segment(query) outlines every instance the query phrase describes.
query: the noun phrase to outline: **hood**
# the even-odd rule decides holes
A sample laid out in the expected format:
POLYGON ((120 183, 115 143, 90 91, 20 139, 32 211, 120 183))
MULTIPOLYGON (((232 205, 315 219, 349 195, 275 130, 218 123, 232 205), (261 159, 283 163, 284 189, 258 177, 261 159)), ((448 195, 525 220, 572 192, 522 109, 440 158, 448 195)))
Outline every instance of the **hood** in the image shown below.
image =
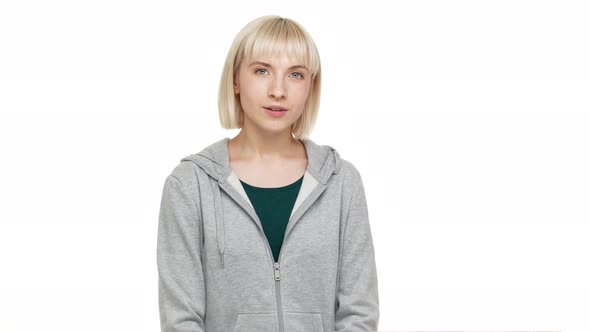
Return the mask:
MULTIPOLYGON (((217 245, 222 261, 222 266, 224 266, 224 255, 225 245, 224 224, 225 226, 223 211, 221 208, 221 199, 220 184, 226 181, 228 177, 232 172, 229 162, 228 146, 230 138, 226 137, 206 147, 196 154, 189 155, 181 159, 181 162, 191 162, 195 164, 217 182, 212 185, 213 194, 217 240, 217 245)), ((301 138, 300 141, 304 144, 308 159, 308 165, 307 170, 321 185, 326 185, 331 176, 338 173, 342 166, 342 161, 337 151, 332 147, 328 145, 318 145, 309 138, 301 138)))

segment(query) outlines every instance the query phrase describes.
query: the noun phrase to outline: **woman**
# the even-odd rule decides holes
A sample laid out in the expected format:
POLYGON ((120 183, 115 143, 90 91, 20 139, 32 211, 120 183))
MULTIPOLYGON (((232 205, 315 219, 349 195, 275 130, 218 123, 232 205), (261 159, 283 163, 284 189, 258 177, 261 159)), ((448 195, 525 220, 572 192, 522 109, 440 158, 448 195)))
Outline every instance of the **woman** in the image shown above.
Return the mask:
POLYGON ((162 331, 273 331, 377 331, 379 315, 377 273, 364 189, 360 174, 351 162, 341 158, 333 146, 317 144, 307 137, 315 121, 319 107, 321 70, 319 56, 312 38, 297 22, 278 16, 265 16, 248 23, 235 38, 224 66, 219 93, 220 120, 224 128, 242 128, 237 137, 222 139, 181 160, 165 180, 159 216, 157 259, 159 278, 159 306, 162 331))

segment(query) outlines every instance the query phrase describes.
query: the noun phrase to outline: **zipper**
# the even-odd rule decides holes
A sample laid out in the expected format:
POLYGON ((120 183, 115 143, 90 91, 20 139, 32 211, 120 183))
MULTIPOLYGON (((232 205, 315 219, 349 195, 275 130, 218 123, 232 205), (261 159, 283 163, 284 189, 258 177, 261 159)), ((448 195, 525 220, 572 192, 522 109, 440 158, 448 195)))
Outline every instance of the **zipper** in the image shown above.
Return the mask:
MULTIPOLYGON (((242 196, 238 194, 232 186, 225 183, 221 186, 226 192, 231 197, 255 220, 257 220, 259 225, 258 229, 264 239, 271 262, 273 266, 273 275, 275 282, 277 308, 279 324, 279 332, 284 332, 284 327, 280 289, 280 263, 284 250, 280 250, 278 261, 276 263, 274 260, 270 244, 261 226, 262 225, 255 211, 244 201, 242 196)), ((289 230, 290 232, 289 225, 293 219, 298 219, 324 190, 327 186, 318 185, 309 195, 290 218, 287 225, 282 245, 284 246, 289 230)))
POLYGON ((279 261, 275 263, 273 256, 271 247, 267 237, 263 231, 260 232, 262 236, 267 245, 267 252, 273 265, 273 274, 275 282, 275 291, 277 307, 277 311, 279 324, 279 332, 284 332, 284 324, 283 320, 281 299, 280 290, 280 263, 281 254, 283 250, 280 251, 279 256, 279 261))
POLYGON ((280 292, 280 263, 281 254, 283 250, 280 251, 279 258, 279 262, 275 262, 273 256, 271 247, 267 237, 263 231, 261 231, 261 235, 264 239, 264 241, 267 245, 267 252, 273 265, 273 274, 275 282, 275 291, 277 307, 278 318, 279 324, 279 332, 284 332, 284 324, 283 320, 281 299, 280 292))
MULTIPOLYGON (((275 281, 275 289, 279 326, 279 331, 284 332, 283 320, 280 296, 280 267, 279 263, 274 261, 271 246, 261 226, 262 225, 256 213, 244 200, 242 196, 238 194, 232 186, 225 183, 220 183, 220 187, 224 189, 228 195, 234 199, 250 216, 253 220, 258 221, 257 224, 259 231, 265 243, 273 271, 273 278, 275 281)), ((280 251, 279 258, 279 262, 282 255, 283 250, 280 251)))
POLYGON ((280 266, 279 262, 275 262, 274 265, 274 273, 275 279, 276 293, 277 303, 279 322, 279 331, 282 332, 284 331, 284 325, 282 313, 282 308, 280 292, 280 266))

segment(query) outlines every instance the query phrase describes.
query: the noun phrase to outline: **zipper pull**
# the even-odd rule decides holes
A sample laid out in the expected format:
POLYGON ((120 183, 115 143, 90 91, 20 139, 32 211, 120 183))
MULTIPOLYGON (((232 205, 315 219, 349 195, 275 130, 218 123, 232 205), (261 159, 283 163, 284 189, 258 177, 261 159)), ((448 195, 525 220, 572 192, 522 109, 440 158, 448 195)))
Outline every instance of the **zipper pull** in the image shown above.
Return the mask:
POLYGON ((274 273, 275 279, 276 281, 280 280, 280 269, 279 264, 280 263, 276 262, 274 264, 274 273))

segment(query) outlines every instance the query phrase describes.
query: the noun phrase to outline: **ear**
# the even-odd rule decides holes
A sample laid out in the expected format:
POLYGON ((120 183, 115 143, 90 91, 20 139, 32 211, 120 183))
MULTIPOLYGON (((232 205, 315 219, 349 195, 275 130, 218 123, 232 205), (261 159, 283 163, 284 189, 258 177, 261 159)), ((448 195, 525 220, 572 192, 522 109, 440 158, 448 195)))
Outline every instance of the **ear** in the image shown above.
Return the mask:
POLYGON ((234 89, 234 94, 239 94, 239 83, 237 77, 234 80, 234 85, 233 83, 234 89))

